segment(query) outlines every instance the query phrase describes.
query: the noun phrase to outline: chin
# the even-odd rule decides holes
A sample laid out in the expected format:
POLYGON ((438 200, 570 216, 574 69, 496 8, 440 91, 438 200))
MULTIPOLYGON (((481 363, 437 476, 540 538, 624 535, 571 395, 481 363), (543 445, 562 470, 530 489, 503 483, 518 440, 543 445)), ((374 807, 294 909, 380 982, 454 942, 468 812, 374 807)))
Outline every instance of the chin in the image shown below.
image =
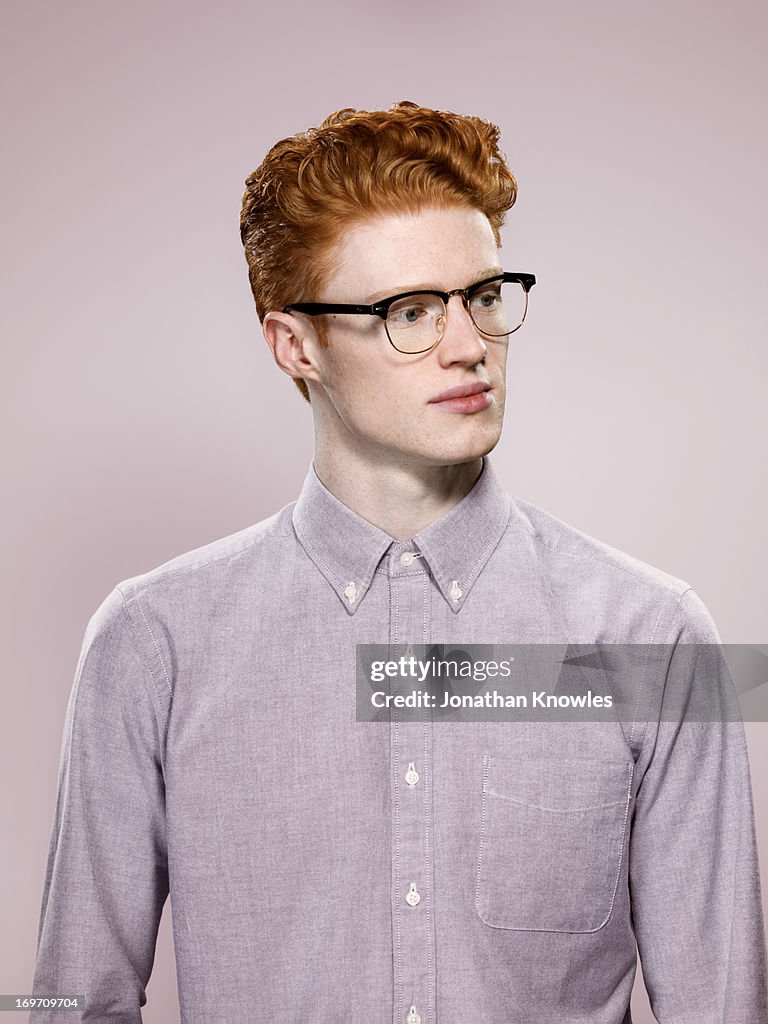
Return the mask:
POLYGON ((496 446, 500 438, 500 430, 481 432, 483 433, 471 438, 456 437, 436 439, 434 443, 425 448, 419 453, 422 461, 434 466, 441 465, 454 465, 469 462, 489 454, 496 446))

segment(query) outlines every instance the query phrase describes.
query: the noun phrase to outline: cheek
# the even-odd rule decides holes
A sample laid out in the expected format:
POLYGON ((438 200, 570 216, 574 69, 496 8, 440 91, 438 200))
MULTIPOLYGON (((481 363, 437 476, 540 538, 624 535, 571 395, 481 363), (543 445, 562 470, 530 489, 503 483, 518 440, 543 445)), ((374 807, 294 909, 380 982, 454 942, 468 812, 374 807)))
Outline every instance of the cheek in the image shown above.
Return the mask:
POLYGON ((385 405, 405 394, 408 381, 407 368, 390 358, 389 349, 382 346, 381 339, 371 332, 369 336, 362 332, 351 342, 340 333, 340 337, 332 339, 324 359, 327 382, 335 404, 350 409, 361 403, 368 407, 385 405))
POLYGON ((383 422, 396 423, 404 414, 404 408, 408 398, 407 377, 402 373, 397 373, 395 368, 355 355, 347 354, 346 358, 335 358, 329 362, 329 378, 332 382, 329 394, 338 412, 346 422, 372 426, 383 422))
POLYGON ((350 404, 349 415, 362 426, 367 426, 376 432, 397 433, 398 426, 404 423, 414 413, 409 399, 407 383, 397 375, 393 376, 379 373, 366 375, 364 379, 359 380, 351 394, 353 399, 350 404))
POLYGON ((487 362, 490 362, 504 371, 506 365, 509 348, 508 342, 491 342, 488 347, 488 351, 487 362))

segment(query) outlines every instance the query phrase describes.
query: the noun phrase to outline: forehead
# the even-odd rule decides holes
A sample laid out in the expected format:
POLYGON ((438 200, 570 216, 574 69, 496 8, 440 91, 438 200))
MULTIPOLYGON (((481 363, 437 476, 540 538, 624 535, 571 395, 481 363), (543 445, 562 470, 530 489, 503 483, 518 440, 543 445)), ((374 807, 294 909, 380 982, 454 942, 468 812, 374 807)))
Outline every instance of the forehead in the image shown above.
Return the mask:
POLYGON ((326 282, 325 294, 341 301, 344 297, 355 301, 372 300, 372 293, 393 292, 422 286, 443 289, 466 286, 478 273, 498 263, 498 250, 490 223, 485 215, 477 209, 457 207, 444 208, 428 207, 418 211, 378 215, 351 228, 343 234, 335 249, 331 272, 326 282))

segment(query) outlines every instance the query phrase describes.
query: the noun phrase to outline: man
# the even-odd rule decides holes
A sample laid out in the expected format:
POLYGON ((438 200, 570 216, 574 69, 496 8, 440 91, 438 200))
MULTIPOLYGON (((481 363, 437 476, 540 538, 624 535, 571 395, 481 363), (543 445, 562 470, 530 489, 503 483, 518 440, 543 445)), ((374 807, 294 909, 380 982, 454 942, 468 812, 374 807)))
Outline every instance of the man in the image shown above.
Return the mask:
MULTIPOLYGON (((318 128, 277 143, 247 182, 240 223, 257 310, 274 359, 310 403, 315 429, 315 456, 298 499, 271 518, 118 584, 89 622, 67 716, 59 795, 44 892, 34 992, 86 993, 86 1007, 67 1020, 139 1022, 164 900, 171 895, 181 1010, 184 1023, 273 1021, 524 1024, 627 1024, 638 946, 652 1003, 660 1024, 759 1021, 766 1015, 765 951, 748 765, 742 723, 673 723, 656 716, 635 730, 617 723, 446 721, 388 710, 383 720, 362 722, 356 711, 355 669, 360 645, 483 644, 711 644, 719 639, 709 613, 689 585, 589 537, 502 488, 487 457, 501 436, 509 339, 523 322, 534 277, 500 261, 498 233, 517 187, 498 147, 499 130, 482 120, 401 103, 384 112, 339 111, 318 128)), ((656 708, 671 671, 650 659, 633 697, 639 707, 656 708)), ((675 672, 684 687, 728 687, 725 673, 675 672)))

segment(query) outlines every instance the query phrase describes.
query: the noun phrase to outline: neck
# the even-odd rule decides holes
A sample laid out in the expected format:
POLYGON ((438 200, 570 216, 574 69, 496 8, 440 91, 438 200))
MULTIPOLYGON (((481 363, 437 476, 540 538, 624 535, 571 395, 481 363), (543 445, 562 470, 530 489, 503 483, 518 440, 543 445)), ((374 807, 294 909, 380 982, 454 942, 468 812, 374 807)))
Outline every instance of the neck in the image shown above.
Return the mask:
POLYGON ((361 457, 356 458, 346 451, 343 460, 333 456, 332 450, 316 444, 313 464, 316 474, 325 487, 346 506, 396 540, 407 540, 446 513, 472 489, 482 470, 482 458, 476 458, 464 463, 439 466, 416 465, 398 460, 378 460, 374 463, 361 457))

